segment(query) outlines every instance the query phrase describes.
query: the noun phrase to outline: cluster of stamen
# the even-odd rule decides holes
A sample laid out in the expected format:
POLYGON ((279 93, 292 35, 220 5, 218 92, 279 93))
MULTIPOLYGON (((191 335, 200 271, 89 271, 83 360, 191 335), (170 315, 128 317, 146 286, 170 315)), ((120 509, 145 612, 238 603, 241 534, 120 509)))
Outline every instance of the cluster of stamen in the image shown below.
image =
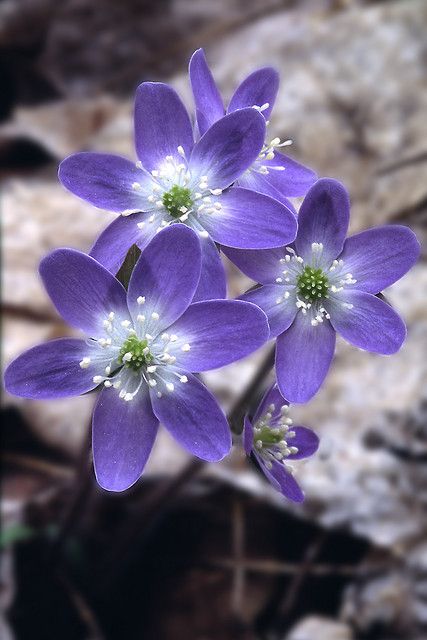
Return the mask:
MULTIPOLYGON (((280 165, 275 166, 273 165, 266 165, 265 160, 273 160, 275 156, 275 151, 279 148, 288 146, 292 144, 292 140, 288 139, 283 141, 278 137, 274 137, 269 143, 265 142, 257 159, 253 166, 249 168, 249 171, 253 170, 263 175, 268 175, 271 170, 277 171, 281 171, 285 170, 285 167, 280 165)), ((262 106, 254 105, 251 107, 261 113, 270 107, 269 103, 264 103, 262 106)), ((267 119, 266 123, 268 126, 269 122, 267 119)))
MULTIPOLYGON (((267 468, 272 469, 274 460, 283 463, 288 456, 298 453, 298 448, 288 443, 295 437, 295 433, 292 429, 292 421, 288 414, 289 408, 286 404, 280 408, 280 416, 273 419, 276 408, 272 403, 268 408, 267 413, 258 419, 254 427, 253 442, 254 447, 258 454, 262 457, 267 468)), ((292 469, 285 465, 288 471, 292 473, 292 469)))
POLYGON ((133 369, 135 371, 139 371, 141 367, 149 365, 152 361, 153 357, 150 352, 147 339, 140 339, 135 335, 130 335, 123 344, 120 350, 118 358, 118 362, 126 367, 133 369))
POLYGON ((297 280, 297 287, 298 295, 304 299, 313 302, 319 299, 328 297, 328 291, 329 287, 328 278, 321 269, 308 266, 306 266, 300 275, 297 280))
MULTIPOLYGON (((221 211, 222 205, 215 197, 222 194, 222 189, 209 187, 208 176, 202 176, 196 177, 191 174, 183 147, 179 146, 177 150, 182 161, 171 155, 166 156, 161 168, 148 172, 139 161, 135 165, 150 178, 150 193, 144 195, 149 204, 143 203, 143 210, 152 212, 148 219, 136 224, 141 229, 148 224, 158 224, 156 233, 175 220, 187 224, 190 218, 196 219, 198 232, 202 237, 208 237, 208 232, 204 230, 200 220, 201 215, 212 215, 221 211), (171 216, 172 220, 162 219, 159 225, 159 217, 156 212, 162 213, 162 210, 171 216)), ((137 191, 143 191, 140 183, 134 182, 131 187, 137 191)), ((127 215, 133 211, 122 214, 127 215)))

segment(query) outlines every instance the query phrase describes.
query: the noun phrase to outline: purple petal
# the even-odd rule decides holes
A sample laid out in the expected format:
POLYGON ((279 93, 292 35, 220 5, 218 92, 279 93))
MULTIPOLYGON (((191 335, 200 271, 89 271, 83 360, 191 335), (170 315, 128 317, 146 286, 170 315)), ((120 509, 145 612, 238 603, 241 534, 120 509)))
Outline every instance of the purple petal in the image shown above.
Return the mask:
POLYGON ((284 258, 285 252, 283 247, 261 250, 245 250, 228 247, 223 247, 223 252, 241 271, 256 282, 263 284, 270 284, 275 283, 277 277, 281 275, 283 267, 279 260, 284 258))
POLYGON ((285 497, 294 502, 299 503, 304 502, 304 494, 292 474, 283 465, 278 462, 273 462, 273 466, 271 470, 267 469, 263 460, 257 456, 257 458, 263 471, 267 478, 274 488, 282 493, 285 497))
POLYGON ((319 446, 319 439, 312 429, 302 426, 292 426, 291 428, 295 433, 295 437, 289 441, 290 445, 298 448, 298 453, 291 454, 285 459, 287 460, 307 458, 315 453, 319 446))
POLYGON ((90 354, 91 350, 84 340, 64 338, 38 345, 20 355, 10 363, 5 372, 4 377, 5 387, 8 392, 17 396, 35 399, 50 399, 80 395, 98 386, 93 382, 93 375, 101 372, 91 366, 85 369, 80 368, 79 362, 90 354))
POLYGON ((116 274, 123 263, 128 251, 133 244, 136 244, 141 250, 145 248, 156 233, 158 226, 155 222, 151 223, 146 222, 150 214, 142 213, 129 216, 120 216, 113 221, 98 237, 90 251, 90 255, 112 273, 116 274), (142 229, 137 225, 145 223, 142 229))
POLYGON ((270 405, 274 405, 274 411, 272 411, 272 418, 271 422, 274 424, 281 415, 281 408, 290 404, 283 397, 278 388, 277 383, 275 383, 267 389, 254 415, 253 420, 254 423, 260 418, 264 416, 269 409, 270 405))
POLYGON ((141 197, 141 193, 132 187, 135 182, 142 186, 147 182, 147 178, 133 163, 122 157, 108 154, 83 152, 71 155, 60 164, 58 175, 63 186, 80 198, 99 208, 115 212, 139 212, 143 208, 145 200, 141 197))
POLYGON ((104 389, 100 395, 93 416, 93 427, 92 438, 95 473, 100 486, 109 491, 122 491, 130 487, 140 478, 153 446, 158 428, 158 421, 153 414, 148 393, 139 392, 132 401, 126 402, 118 396, 118 392, 112 389, 104 389))
POLYGON ((237 300, 215 300, 192 304, 184 314, 170 327, 169 332, 177 336, 177 341, 170 344, 169 352, 176 357, 177 365, 191 371, 199 372, 221 367, 244 357, 264 344, 268 337, 268 327, 266 315, 257 307, 250 303, 237 300), (190 348, 187 352, 183 347, 190 344, 190 348))
POLYGON ((184 371, 175 370, 177 374, 186 376, 187 382, 181 383, 176 376, 170 379, 175 388, 172 392, 164 391, 160 399, 155 391, 150 389, 153 409, 160 422, 165 426, 182 446, 196 456, 208 461, 217 461, 222 459, 229 451, 231 447, 231 436, 229 426, 225 417, 214 397, 196 377, 184 371))
POLYGON ((276 370, 278 386, 283 396, 291 402, 302 403, 306 402, 316 394, 327 374, 333 357, 335 346, 335 332, 330 322, 326 320, 314 327, 310 324, 310 319, 299 312, 296 317, 294 322, 289 329, 277 338, 276 351, 276 370))
POLYGON ((297 217, 297 211, 291 202, 283 193, 279 192, 273 184, 268 181, 268 176, 266 177, 258 173, 257 171, 251 169, 242 174, 235 184, 237 186, 249 189, 273 198, 281 203, 286 207, 297 217))
POLYGON ((261 107, 268 102, 269 106, 261 112, 265 118, 269 118, 277 96, 279 85, 279 74, 273 67, 265 67, 257 70, 250 74, 238 87, 231 99, 227 111, 229 113, 243 108, 256 106, 261 107))
POLYGON ((103 322, 112 310, 122 318, 126 320, 129 316, 126 303, 126 292, 118 280, 102 266, 91 257, 81 252, 71 249, 57 249, 50 253, 41 261, 39 270, 46 289, 56 308, 67 323, 80 329, 92 337, 96 337, 104 333, 103 322))
POLYGON ((374 228, 349 237, 345 242, 343 252, 339 257, 343 260, 346 272, 351 272, 357 283, 357 289, 371 293, 378 293, 398 280, 415 264, 420 252, 420 245, 415 235, 409 228, 398 225, 391 225, 374 228))
POLYGON ((314 171, 284 155, 276 151, 274 159, 260 161, 249 171, 245 173, 239 181, 244 187, 243 179, 248 187, 276 198, 282 201, 282 197, 295 197, 304 196, 312 185, 316 182, 317 177, 314 171), (256 170, 259 163, 263 164, 268 169, 268 174, 263 174, 256 170), (273 167, 280 167, 278 170, 273 167))
POLYGON ((253 426, 251 422, 247 416, 245 416, 244 421, 242 437, 243 441, 243 445, 245 452, 248 456, 251 454, 253 446, 253 426))
POLYGON ((216 242, 228 246, 245 249, 262 249, 282 246, 294 240, 297 230, 297 223, 294 214, 275 199, 241 187, 234 187, 217 198, 221 205, 221 209, 213 214, 201 214, 200 222, 216 242))
POLYGON ((143 314, 147 319, 145 327, 146 332, 155 336, 179 318, 187 308, 192 300, 199 282, 201 265, 201 251, 199 239, 193 230, 181 224, 175 224, 160 231, 143 251, 135 267, 130 279, 128 291, 128 306, 134 321, 138 323, 138 315, 143 314), (146 302, 142 305, 138 303, 139 297, 144 297, 146 302), (158 314, 157 318, 150 315, 158 314))
POLYGON ((158 168, 165 160, 166 156, 170 155, 182 163, 182 157, 178 152, 178 146, 183 147, 186 157, 189 158, 193 145, 193 136, 191 122, 184 105, 175 90, 166 84, 160 83, 144 82, 137 89, 135 101, 135 144, 138 157, 145 169, 151 171, 158 168))
POLYGON ((296 306, 296 293, 294 287, 286 287, 278 285, 265 285, 246 293, 240 299, 251 302, 259 307, 263 310, 267 317, 270 329, 270 338, 275 337, 284 332, 292 323, 298 310, 296 306), (285 291, 289 294, 289 298, 283 299, 285 291))
POLYGON ((189 73, 196 109, 196 115, 199 132, 201 136, 218 120, 224 116, 225 112, 222 99, 207 63, 203 49, 196 50, 191 58, 189 66, 189 73))
POLYGON ((201 252, 202 258, 200 280, 192 302, 214 299, 222 299, 226 298, 226 275, 219 251, 211 238, 199 237, 201 248, 201 252))
POLYGON ((323 243, 322 266, 329 266, 342 250, 349 223, 349 210, 350 206, 348 194, 345 188, 338 182, 328 178, 320 180, 310 189, 301 206, 298 218, 298 233, 295 243, 297 253, 306 261, 310 262, 312 254, 312 243, 323 243))
POLYGON ((336 297, 330 306, 331 322, 336 330, 350 343, 362 349, 369 351, 386 355, 392 354, 398 351, 404 342, 406 335, 406 328, 404 323, 397 313, 387 304, 378 298, 371 294, 355 290, 350 291, 343 291, 341 295, 336 297), (346 305, 352 305, 351 309, 346 305))
POLYGON ((190 161, 190 168, 193 174, 199 176, 207 176, 209 188, 213 189, 218 188, 224 189, 233 183, 245 170, 249 168, 258 156, 262 148, 265 134, 265 119, 253 109, 243 109, 222 118, 211 126, 196 144, 193 150, 190 161))

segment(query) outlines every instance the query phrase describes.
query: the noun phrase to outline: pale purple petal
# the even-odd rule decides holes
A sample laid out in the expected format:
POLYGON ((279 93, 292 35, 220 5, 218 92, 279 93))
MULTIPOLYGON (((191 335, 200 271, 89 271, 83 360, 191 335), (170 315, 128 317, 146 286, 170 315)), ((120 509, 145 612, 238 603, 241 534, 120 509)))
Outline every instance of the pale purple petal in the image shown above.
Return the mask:
POLYGON ((38 345, 23 353, 10 363, 5 372, 4 377, 5 387, 8 392, 17 396, 35 399, 50 399, 80 395, 98 386, 93 382, 93 376, 102 372, 91 366, 82 370, 79 364, 84 358, 91 355, 91 349, 84 340, 67 338, 62 338, 38 345))
POLYGON ((256 179, 259 187, 267 183, 279 193, 287 197, 295 197, 304 196, 310 188, 316 181, 317 177, 315 172, 309 168, 293 160, 289 157, 279 152, 275 151, 275 155, 273 159, 269 160, 263 160, 262 164, 266 166, 268 171, 267 175, 260 174, 253 170, 250 173, 252 179, 256 179))
POLYGON ((277 383, 275 383, 267 389, 254 415, 253 420, 254 423, 260 418, 264 416, 269 410, 270 405, 274 405, 274 410, 270 412, 272 413, 271 423, 276 424, 281 415, 281 408, 289 404, 286 399, 284 399, 278 388, 277 383))
POLYGON ((331 315, 331 322, 336 330, 350 343, 362 349, 386 355, 392 354, 398 351, 404 342, 406 335, 406 326, 400 317, 388 304, 371 294, 355 290, 345 290, 328 303, 328 309, 331 315))
POLYGON ((201 247, 202 255, 201 271, 200 278, 196 292, 192 302, 214 299, 222 299, 226 297, 226 275, 219 251, 211 238, 199 237, 201 247))
POLYGON ((370 293, 378 293, 398 280, 415 264, 420 252, 420 245, 415 235, 409 228, 398 225, 390 225, 370 229, 349 237, 345 242, 343 252, 339 257, 344 261, 345 273, 350 272, 356 281, 357 289, 370 293))
POLYGON ((298 452, 294 454, 290 454, 286 459, 287 460, 303 459, 312 455, 316 452, 319 446, 319 439, 312 429, 302 426, 292 426, 291 428, 294 433, 295 431, 295 437, 289 440, 289 445, 298 448, 298 452))
POLYGON ((153 414, 148 392, 140 391, 133 400, 126 402, 120 398, 118 392, 112 389, 104 389, 100 395, 93 416, 93 428, 92 437, 94 464, 96 477, 100 486, 109 491, 122 491, 130 487, 140 478, 153 446, 158 428, 158 420, 153 414))
POLYGON ((224 189, 232 184, 245 170, 249 168, 257 157, 263 145, 265 133, 265 119, 253 109, 243 109, 222 118, 210 127, 194 147, 190 161, 190 168, 193 175, 208 177, 208 186, 212 189, 220 188, 224 189))
POLYGON ((90 251, 90 255, 112 273, 116 274, 123 263, 128 251, 133 244, 136 244, 141 250, 145 248, 157 231, 158 225, 156 222, 150 223, 147 221, 151 214, 139 213, 128 216, 120 216, 113 221, 98 237, 90 251), (142 228, 137 226, 144 224, 142 228))
POLYGON ((271 249, 257 250, 237 249, 229 247, 223 247, 223 253, 245 274, 256 282, 263 284, 273 284, 283 271, 283 267, 280 261, 285 255, 284 247, 280 247, 271 249))
POLYGON ((258 456, 256 456, 262 470, 271 484, 287 498, 293 502, 300 503, 304 501, 304 494, 293 476, 285 467, 285 466, 278 462, 273 462, 273 466, 271 470, 267 469, 263 460, 258 456))
POLYGON ((298 219, 298 233, 295 243, 297 253, 306 261, 310 262, 312 254, 312 243, 323 243, 323 251, 320 266, 329 266, 342 250, 348 227, 350 203, 347 191, 342 184, 332 179, 326 178, 318 181, 308 192, 300 208, 298 219))
POLYGON ((297 223, 294 214, 275 199, 241 187, 234 187, 218 197, 218 201, 221 205, 221 209, 213 214, 200 214, 200 222, 216 242, 228 246, 246 249, 262 249, 282 246, 294 240, 297 230, 297 223))
POLYGON ((142 210, 146 201, 141 195, 141 191, 132 187, 133 183, 138 183, 142 188, 147 182, 147 177, 130 161, 120 156, 98 153, 83 152, 72 155, 65 159, 60 165, 58 175, 62 185, 77 196, 97 207, 115 212, 138 212, 142 210))
POLYGON ((177 341, 170 344, 169 353, 176 357, 177 365, 191 371, 199 372, 221 367, 244 357, 259 348, 268 338, 268 327, 266 315, 257 307, 250 303, 237 300, 217 300, 194 303, 167 331, 177 336, 177 341), (187 351, 185 345, 191 345, 187 351))
POLYGON ((196 109, 196 117, 200 135, 202 135, 218 120, 224 116, 225 112, 222 99, 207 63, 203 49, 199 49, 194 52, 191 58, 189 66, 189 73, 196 109))
POLYGON ((251 422, 247 416, 245 416, 244 419, 242 438, 243 440, 243 446, 246 454, 249 455, 251 454, 253 447, 253 426, 251 422))
POLYGON ((126 292, 118 280, 93 258, 81 252, 71 249, 57 249, 50 253, 41 261, 39 269, 46 289, 56 308, 67 323, 80 329, 92 337, 97 337, 104 334, 103 322, 107 319, 109 313, 113 311, 126 320, 129 316, 126 303, 126 292))
POLYGON ((333 357, 335 346, 335 332, 329 321, 325 320, 314 327, 310 324, 310 319, 299 312, 290 328, 277 338, 276 349, 276 372, 278 385, 282 394, 289 402, 302 403, 306 402, 316 394, 327 374, 333 357))
POLYGON ((165 160, 168 155, 175 157, 180 164, 183 160, 182 156, 177 152, 180 145, 183 149, 188 159, 193 145, 193 136, 191 122, 184 105, 175 90, 166 84, 160 83, 144 82, 137 89, 135 101, 135 144, 138 157, 145 169, 149 171, 159 168, 165 160))
POLYGON ((153 408, 156 415, 160 421, 183 447, 196 456, 208 461, 219 461, 228 453, 231 447, 231 435, 228 423, 215 398, 197 378, 188 372, 175 370, 179 377, 185 375, 187 382, 180 382, 178 377, 171 377, 172 371, 168 372, 170 381, 174 384, 174 389, 171 393, 165 389, 159 399, 158 394, 158 388, 150 390, 153 408))
POLYGON ((147 333, 156 336, 181 316, 192 300, 200 278, 201 260, 201 251, 199 239, 193 230, 181 224, 175 224, 160 231, 143 251, 135 267, 130 279, 127 297, 129 309, 134 320, 137 324, 139 315, 143 314, 147 318, 146 329, 147 333), (146 298, 143 304, 138 304, 138 298, 146 298))
POLYGON ((276 199, 289 209, 297 217, 297 212, 294 206, 288 198, 281 192, 268 180, 268 176, 264 176, 260 174, 254 169, 250 169, 242 174, 235 184, 235 185, 249 189, 276 199))
POLYGON ((247 77, 238 87, 231 99, 228 107, 227 112, 230 113, 239 109, 256 106, 261 107, 268 103, 269 106, 262 111, 263 116, 267 119, 269 118, 277 96, 279 85, 279 74, 273 67, 265 67, 256 70, 247 77))
POLYGON ((275 337, 284 332, 292 323, 298 310, 296 306, 297 299, 295 287, 286 287, 279 285, 264 285, 243 295, 240 299, 253 303, 261 308, 267 316, 270 329, 270 338, 275 337), (288 294, 289 298, 284 299, 285 291, 288 294))

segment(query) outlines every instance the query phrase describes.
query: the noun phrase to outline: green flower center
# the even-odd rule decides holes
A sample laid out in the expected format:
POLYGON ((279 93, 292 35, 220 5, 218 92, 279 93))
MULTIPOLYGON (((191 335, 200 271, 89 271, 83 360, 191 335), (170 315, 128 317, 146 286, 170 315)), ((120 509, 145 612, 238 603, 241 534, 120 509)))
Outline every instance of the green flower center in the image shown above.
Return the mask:
POLYGON ((267 426, 261 428, 254 432, 254 444, 258 441, 262 442, 262 447, 267 446, 276 445, 280 443, 283 439, 283 434, 282 430, 278 429, 273 429, 267 426))
POLYGON ((312 302, 323 298, 328 297, 329 282, 327 277, 322 270, 323 269, 306 266, 298 278, 297 283, 299 296, 305 300, 312 302))
POLYGON ((162 200, 163 204, 171 216, 175 218, 178 218, 192 208, 193 202, 191 196, 191 189, 177 185, 173 185, 169 191, 164 193, 162 200))
POLYGON ((147 340, 140 340, 136 335, 130 335, 123 344, 120 350, 118 358, 119 363, 137 372, 142 366, 148 365, 152 362, 153 358, 148 348, 147 340))

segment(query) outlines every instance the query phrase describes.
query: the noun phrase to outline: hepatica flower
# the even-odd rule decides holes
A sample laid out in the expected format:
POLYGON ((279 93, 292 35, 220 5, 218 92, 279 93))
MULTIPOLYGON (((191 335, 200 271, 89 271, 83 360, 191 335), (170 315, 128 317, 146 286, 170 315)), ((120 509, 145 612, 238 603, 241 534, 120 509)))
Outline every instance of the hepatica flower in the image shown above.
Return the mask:
POLYGON ((276 369, 278 386, 283 396, 292 402, 306 402, 317 392, 327 373, 334 353, 337 332, 348 341, 361 349, 382 354, 392 354, 400 348, 406 336, 406 329, 402 320, 390 306, 375 295, 402 277, 414 264, 419 254, 419 244, 413 232, 404 226, 392 225, 370 229, 345 239, 349 221, 349 201, 347 192, 341 184, 331 179, 321 179, 311 188, 300 209, 298 234, 294 243, 281 249, 261 251, 226 251, 240 269, 263 286, 243 295, 242 299, 256 303, 268 316, 272 338, 277 336, 276 351, 276 369))
POLYGON ((200 276, 201 250, 196 233, 184 226, 176 225, 159 233, 142 253, 132 274, 127 292, 113 275, 91 257, 71 249, 57 249, 41 261, 40 272, 50 298, 65 320, 90 336, 87 340, 70 338, 59 339, 35 347, 24 353, 11 363, 5 373, 5 384, 9 392, 26 398, 47 399, 78 395, 103 385, 93 416, 93 449, 95 470, 99 484, 109 490, 118 491, 126 489, 140 477, 152 447, 160 420, 186 450, 205 460, 215 461, 224 457, 230 449, 231 439, 227 420, 212 395, 193 373, 223 366, 246 355, 261 345, 269 337, 266 315, 253 304, 240 301, 221 300, 191 303, 200 276))
MULTIPOLYGON (((189 72, 195 103, 198 128, 201 136, 225 114, 230 114, 241 109, 253 108, 261 113, 268 122, 277 95, 279 84, 279 75, 274 68, 266 67, 256 70, 241 83, 233 95, 226 110, 206 60, 203 49, 199 49, 193 55, 190 62, 189 72)), ((316 174, 310 169, 300 164, 278 151, 292 142, 288 140, 283 142, 278 138, 273 138, 270 142, 265 139, 259 153, 253 162, 237 180, 238 185, 272 196, 293 209, 288 197, 303 196, 316 180, 316 174)))
POLYGON ((317 451, 319 443, 317 435, 309 428, 302 426, 294 426, 290 417, 288 403, 281 395, 275 383, 265 394, 252 420, 246 415, 244 423, 243 440, 245 451, 248 456, 253 455, 259 466, 271 484, 287 498, 295 502, 300 502, 304 501, 304 495, 294 476, 293 461, 309 457, 317 451))
POLYGON ((176 92, 166 84, 146 82, 137 87, 135 106, 135 143, 138 160, 136 164, 122 157, 98 153, 78 153, 67 158, 60 164, 59 179, 67 189, 95 206, 122 214, 99 237, 90 254, 113 273, 117 272, 130 246, 135 243, 142 249, 160 229, 175 223, 184 224, 197 231, 202 248, 202 269, 196 299, 225 298, 226 286, 224 271, 215 242, 227 246, 245 248, 264 248, 278 246, 294 239, 296 232, 296 222, 290 210, 276 200, 246 188, 229 188, 254 162, 262 149, 265 133, 265 119, 254 109, 242 109, 219 120, 194 145, 192 124, 185 108, 176 92))

